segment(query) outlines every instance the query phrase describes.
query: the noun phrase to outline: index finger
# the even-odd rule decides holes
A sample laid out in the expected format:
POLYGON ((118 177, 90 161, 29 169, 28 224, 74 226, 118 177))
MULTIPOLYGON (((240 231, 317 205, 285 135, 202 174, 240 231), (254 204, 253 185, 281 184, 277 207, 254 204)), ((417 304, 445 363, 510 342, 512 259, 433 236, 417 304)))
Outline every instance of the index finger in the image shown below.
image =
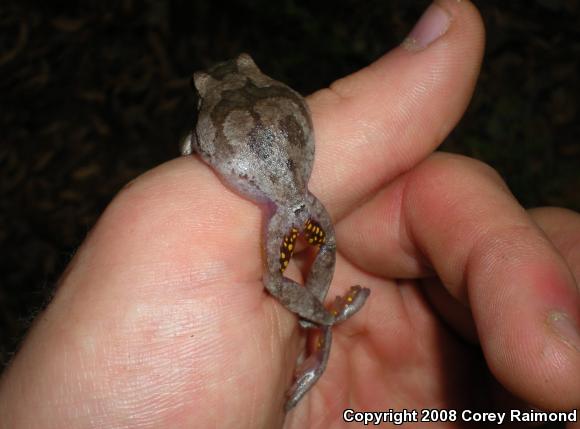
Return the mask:
MULTIPOLYGON (((449 324, 464 335, 469 333, 469 321, 465 314, 470 311, 480 343, 488 365, 497 379, 512 392, 537 406, 549 409, 565 409, 580 405, 580 294, 572 274, 565 261, 492 169, 477 161, 447 154, 435 154, 412 171, 393 182, 366 205, 341 222, 337 229, 338 238, 350 232, 343 253, 357 265, 380 277, 422 277, 434 273, 454 300, 437 295, 432 301, 449 324)), ((426 285, 428 295, 432 285, 426 285)))

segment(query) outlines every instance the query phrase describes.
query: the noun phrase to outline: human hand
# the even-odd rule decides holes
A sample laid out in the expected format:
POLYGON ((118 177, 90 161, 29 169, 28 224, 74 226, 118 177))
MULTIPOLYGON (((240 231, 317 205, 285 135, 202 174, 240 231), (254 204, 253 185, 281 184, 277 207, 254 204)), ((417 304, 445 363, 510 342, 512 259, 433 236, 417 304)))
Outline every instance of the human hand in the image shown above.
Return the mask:
MULTIPOLYGON (((317 158, 311 188, 335 218, 339 255, 330 298, 356 283, 372 289, 372 296, 358 315, 336 328, 329 367, 320 381, 287 418, 286 427, 340 427, 343 408, 371 410, 445 408, 505 409, 527 402, 540 407, 566 409, 579 406, 580 345, 554 329, 551 320, 579 322, 579 296, 574 278, 579 272, 580 219, 577 214, 557 209, 522 210, 492 169, 467 158, 444 154, 430 155, 459 120, 471 96, 483 50, 483 28, 471 3, 444 1, 435 18, 454 17, 444 36, 423 50, 399 47, 367 68, 310 97, 317 137, 317 158)), ((54 299, 38 320, 0 383, 0 427, 74 428, 79 427, 275 427, 282 424, 284 392, 290 386, 296 358, 305 345, 295 317, 263 291, 260 229, 263 217, 256 206, 225 189, 215 174, 197 159, 179 159, 152 170, 125 188, 104 213, 63 276, 54 299)), ((292 266, 288 275, 301 276, 297 266, 292 266)))

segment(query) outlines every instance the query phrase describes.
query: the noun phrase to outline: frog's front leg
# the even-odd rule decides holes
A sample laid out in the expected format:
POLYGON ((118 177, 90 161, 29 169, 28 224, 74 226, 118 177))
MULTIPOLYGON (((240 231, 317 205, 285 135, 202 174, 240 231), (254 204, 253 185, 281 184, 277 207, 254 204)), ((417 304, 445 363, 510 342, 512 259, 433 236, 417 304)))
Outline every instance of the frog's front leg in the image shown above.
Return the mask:
MULTIPOLYGON (((307 199, 307 205, 309 209, 311 218, 305 224, 304 231, 308 244, 319 246, 319 250, 307 278, 305 286, 324 303, 334 272, 336 253, 336 244, 333 225, 330 216, 321 202, 313 195, 309 193, 307 199)), ((340 323, 355 314, 364 304, 370 293, 369 289, 358 286, 352 286, 344 296, 337 296, 330 309, 335 318, 335 323, 340 323)), ((309 320, 300 320, 301 326, 306 328, 313 327, 309 320)))
POLYGON ((292 312, 317 325, 332 325, 336 319, 324 306, 322 301, 309 289, 283 276, 284 271, 288 264, 299 232, 296 219, 284 210, 277 210, 272 216, 268 222, 265 238, 266 258, 267 267, 264 277, 264 286, 279 302, 292 312))

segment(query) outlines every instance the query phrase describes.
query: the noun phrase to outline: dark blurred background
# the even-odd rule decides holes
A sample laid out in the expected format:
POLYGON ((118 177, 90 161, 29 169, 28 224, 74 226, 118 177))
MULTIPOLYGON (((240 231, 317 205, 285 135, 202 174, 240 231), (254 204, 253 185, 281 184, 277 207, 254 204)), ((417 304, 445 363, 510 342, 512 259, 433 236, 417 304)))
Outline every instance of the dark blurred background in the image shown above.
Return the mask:
MULTIPOLYGON (((429 2, 405 0, 345 0, 305 2, 260 0, 220 2, 204 1, 85 1, 72 8, 67 1, 33 2, 2 1, 0 11, 0 361, 7 363, 36 313, 49 301, 58 277, 108 202, 124 184, 144 171, 176 156, 178 141, 193 123, 194 100, 188 80, 192 72, 246 50, 266 73, 307 94, 368 64, 402 41, 429 2)), ((580 39, 580 3, 576 0, 524 0, 516 1, 476 1, 487 27, 487 48, 475 97, 465 117, 442 148, 476 157, 500 171, 523 206, 557 205, 580 210, 580 124, 578 120, 580 39)))

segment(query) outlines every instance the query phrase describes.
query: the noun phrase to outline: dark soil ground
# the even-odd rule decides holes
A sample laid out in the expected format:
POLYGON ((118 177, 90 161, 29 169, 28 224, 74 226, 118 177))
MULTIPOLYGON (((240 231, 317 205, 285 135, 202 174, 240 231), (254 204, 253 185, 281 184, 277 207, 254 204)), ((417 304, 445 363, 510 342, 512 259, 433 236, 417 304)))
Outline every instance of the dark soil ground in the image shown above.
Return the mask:
MULTIPOLYGON (((177 155, 177 143, 192 124, 194 100, 189 85, 190 73, 243 51, 249 52, 264 71, 307 94, 365 65, 402 41, 429 1, 414 0, 318 1, 303 6, 292 0, 277 2, 266 0, 220 2, 202 1, 124 1, 82 1, 72 9, 67 2, 1 2, 0 12, 0 361, 7 363, 36 313, 48 302, 60 273, 112 197, 124 184, 141 173, 177 155)), ((499 170, 523 206, 556 205, 580 210, 580 122, 578 115, 580 92, 580 2, 573 0, 518 0, 514 1, 477 1, 487 27, 488 43, 476 95, 464 119, 443 146, 443 150, 461 153, 483 160, 499 170)))

